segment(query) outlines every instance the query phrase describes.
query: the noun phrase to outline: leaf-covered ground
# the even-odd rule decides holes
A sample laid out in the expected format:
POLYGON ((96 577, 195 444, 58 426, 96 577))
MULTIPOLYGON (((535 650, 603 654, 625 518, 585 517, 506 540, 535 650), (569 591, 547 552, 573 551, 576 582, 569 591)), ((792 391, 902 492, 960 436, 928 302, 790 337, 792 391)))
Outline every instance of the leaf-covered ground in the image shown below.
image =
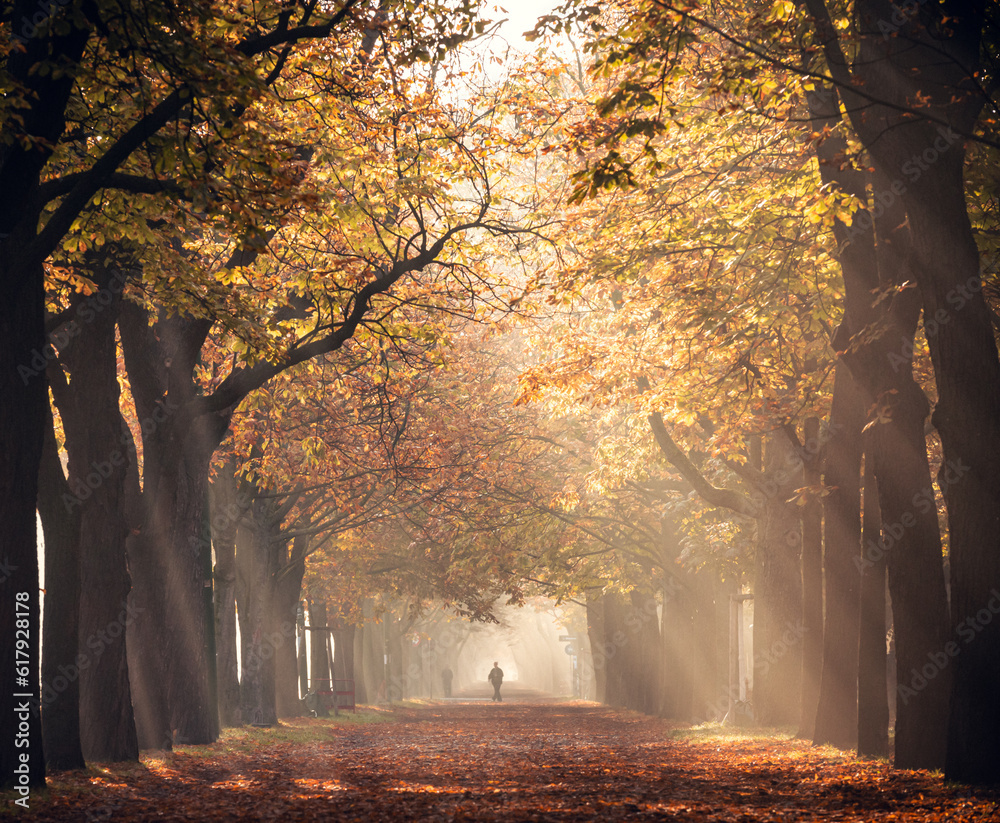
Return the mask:
POLYGON ((785 738, 734 735, 717 727, 682 729, 657 720, 582 703, 480 702, 416 705, 334 721, 307 719, 284 722, 278 729, 231 732, 214 746, 188 747, 129 766, 114 765, 56 777, 46 795, 33 795, 27 819, 68 821, 259 820, 315 821, 338 820, 523 820, 874 821, 1000 821, 1000 794, 943 785, 940 775, 890 770, 885 763, 859 760, 844 753, 785 738))

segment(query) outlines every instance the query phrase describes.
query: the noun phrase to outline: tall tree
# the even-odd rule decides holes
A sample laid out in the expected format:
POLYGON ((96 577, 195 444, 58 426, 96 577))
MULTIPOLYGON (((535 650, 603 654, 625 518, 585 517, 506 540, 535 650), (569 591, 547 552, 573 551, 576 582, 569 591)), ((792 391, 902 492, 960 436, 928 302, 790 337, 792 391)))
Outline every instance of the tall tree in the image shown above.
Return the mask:
POLYGON ((72 495, 64 473, 50 410, 40 473, 38 509, 44 535, 46 576, 45 585, 46 613, 42 650, 42 692, 43 732, 47 767, 51 770, 84 768, 85 764, 80 738, 79 697, 79 645, 78 641, 80 582, 79 533, 81 512, 75 507, 68 510, 64 501, 72 495))
POLYGON ((79 310, 76 336, 60 349, 60 362, 66 374, 51 367, 53 396, 60 411, 67 442, 69 494, 62 501, 67 510, 80 509, 79 555, 80 559, 79 643, 81 740, 87 760, 114 761, 139 759, 128 673, 126 638, 128 625, 134 620, 128 601, 130 582, 126 561, 126 538, 131 529, 126 502, 126 476, 133 457, 119 407, 118 361, 115 328, 124 285, 112 259, 94 259, 90 273, 102 302, 79 294, 75 308, 87 307, 89 313, 79 310))
MULTIPOLYGON (((8 683, 0 702, 5 716, 13 714, 18 698, 36 707, 26 715, 29 783, 35 787, 45 782, 38 710, 38 571, 35 549, 34 509, 44 428, 46 391, 43 370, 46 348, 44 320, 43 262, 61 243, 91 199, 113 181, 123 164, 169 124, 176 122, 195 100, 223 102, 217 113, 232 117, 235 87, 226 81, 200 83, 224 64, 203 60, 203 55, 224 50, 234 58, 222 72, 244 77, 243 91, 282 71, 283 62, 298 44, 330 36, 345 20, 354 1, 326 16, 311 6, 301 11, 259 7, 228 27, 202 27, 200 12, 185 18, 173 4, 143 4, 141 9, 115 3, 69 3, 38 19, 38 7, 27 0, 4 4, 0 20, 7 43, 0 70, 16 107, 6 109, 3 146, 0 152, 0 188, 9 193, 0 208, 0 281, 7 298, 0 313, 0 414, 3 462, 0 466, 0 556, 12 571, 4 581, 0 625, 12 637, 16 620, 27 620, 33 641, 29 646, 24 683, 8 683), (77 156, 90 158, 84 167, 51 179, 65 147, 71 154, 76 136, 66 128, 76 115, 74 95, 78 79, 94 66, 104 47, 121 68, 115 82, 130 87, 133 107, 96 154, 82 149, 77 156), (148 80, 148 88, 138 95, 134 85, 148 80), (147 60, 157 64, 156 69, 146 74, 147 60)), ((12 737, 0 746, 0 771, 4 787, 12 784, 20 753, 12 737)), ((1 656, 5 672, 17 671, 15 647, 5 645, 1 656)))
MULTIPOLYGON (((979 254, 970 224, 964 192, 965 138, 972 135, 986 98, 979 80, 983 31, 988 21, 985 3, 922 4, 904 12, 890 3, 867 0, 853 4, 858 48, 849 60, 829 9, 821 0, 809 0, 808 6, 831 76, 838 86, 854 128, 905 211, 915 252, 909 267, 919 288, 938 395, 932 419, 941 436, 947 466, 964 477, 951 484, 941 475, 949 517, 952 636, 911 656, 923 666, 930 655, 942 652, 948 642, 963 644, 950 667, 953 675, 945 768, 948 779, 979 783, 996 782, 1000 775, 1000 710, 992 696, 1000 685, 1000 626, 994 621, 979 632, 963 633, 1000 588, 1000 480, 991 467, 1000 451, 1000 362, 989 312, 982 294, 979 254)), ((922 563, 935 567, 940 560, 927 551, 922 563)), ((883 506, 885 522, 895 521, 883 506)))

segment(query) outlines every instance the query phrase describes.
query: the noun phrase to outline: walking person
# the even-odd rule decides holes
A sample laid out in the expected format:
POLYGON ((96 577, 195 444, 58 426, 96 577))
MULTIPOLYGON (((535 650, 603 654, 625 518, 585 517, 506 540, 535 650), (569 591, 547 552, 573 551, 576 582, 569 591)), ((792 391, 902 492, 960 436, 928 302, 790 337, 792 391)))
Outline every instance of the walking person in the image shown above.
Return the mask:
POLYGON ((492 700, 496 702, 502 702, 502 699, 500 695, 500 690, 504 675, 502 669, 499 669, 498 662, 494 661, 494 666, 488 676, 488 681, 493 685, 494 693, 492 700))
POLYGON ((452 697, 452 690, 453 672, 449 667, 445 667, 441 673, 444 689, 444 695, 447 699, 452 697))

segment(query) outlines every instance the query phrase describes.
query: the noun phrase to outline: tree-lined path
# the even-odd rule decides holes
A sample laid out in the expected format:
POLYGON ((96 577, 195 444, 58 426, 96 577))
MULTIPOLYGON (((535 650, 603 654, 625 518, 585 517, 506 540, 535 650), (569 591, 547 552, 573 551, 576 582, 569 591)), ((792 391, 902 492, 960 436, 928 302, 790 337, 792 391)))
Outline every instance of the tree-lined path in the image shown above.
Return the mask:
POLYGON ((723 734, 718 727, 686 733, 663 721, 588 704, 512 700, 499 705, 474 701, 399 707, 380 713, 377 722, 329 725, 329 721, 298 719, 266 732, 277 741, 260 745, 247 738, 229 738, 209 746, 185 747, 142 764, 76 774, 32 806, 39 820, 429 820, 710 820, 714 821, 883 820, 989 821, 998 819, 1000 796, 943 786, 938 775, 890 769, 881 761, 861 761, 845 753, 793 740, 723 734))

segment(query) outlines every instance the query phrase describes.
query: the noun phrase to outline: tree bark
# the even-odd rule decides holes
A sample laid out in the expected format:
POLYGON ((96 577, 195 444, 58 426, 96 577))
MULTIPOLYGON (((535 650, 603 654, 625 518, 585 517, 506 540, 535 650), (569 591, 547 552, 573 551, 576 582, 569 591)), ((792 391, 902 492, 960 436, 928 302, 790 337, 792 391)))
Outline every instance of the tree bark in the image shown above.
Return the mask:
POLYGON ((124 285, 121 274, 111 270, 106 259, 96 263, 88 273, 100 288, 94 300, 79 298, 79 315, 90 312, 77 326, 79 332, 71 342, 61 348, 60 358, 70 377, 51 381, 53 393, 62 417, 68 455, 68 479, 71 495, 64 499, 66 506, 80 509, 80 585, 79 648, 86 661, 80 673, 80 733, 85 759, 97 761, 138 761, 138 749, 128 669, 127 626, 144 615, 128 600, 131 584, 126 561, 126 542, 131 526, 126 517, 125 485, 130 457, 124 423, 120 413, 117 365, 116 319, 124 285))
POLYGON ((354 643, 356 626, 348 624, 334 631, 334 670, 336 678, 344 680, 355 680, 354 643))
MULTIPOLYGON (((947 600, 942 559, 943 553, 927 455, 925 426, 931 405, 913 377, 913 347, 920 311, 919 295, 913 290, 901 289, 912 268, 912 236, 901 203, 884 206, 875 221, 879 277, 883 288, 896 290, 881 317, 882 334, 869 345, 875 362, 864 367, 876 404, 866 444, 878 490, 883 537, 876 544, 865 543, 862 569, 885 554, 896 630, 897 699, 894 764, 903 768, 940 768, 944 764, 947 730, 947 707, 952 669, 941 666, 932 679, 925 679, 922 669, 947 644, 947 600)), ((877 195, 891 191, 891 182, 879 171, 873 176, 877 195)))
POLYGON ((17 723, 17 733, 5 734, 0 744, 0 789, 20 784, 14 769, 23 768, 21 754, 28 754, 27 785, 33 788, 45 785, 45 765, 39 707, 40 621, 36 521, 39 470, 47 417, 48 393, 44 372, 47 358, 45 354, 43 273, 40 264, 27 272, 6 256, 18 246, 19 237, 8 237, 0 261, 0 281, 5 297, 0 303, 0 427, 0 566, 0 630, 5 641, 0 644, 0 670, 4 672, 0 690, 0 714, 7 729, 17 723), (27 748, 15 743, 27 740, 27 748))
MULTIPOLYGON (((716 617, 717 610, 715 600, 716 570, 703 568, 689 575, 691 597, 693 602, 692 617, 693 628, 691 645, 692 655, 692 700, 689 717, 683 719, 700 720, 707 719, 708 707, 720 690, 718 660, 719 648, 718 627, 716 617)), ((664 599, 674 595, 675 587, 669 581, 663 592, 664 599)))
MULTIPOLYGON (((325 601, 310 599, 308 605, 309 625, 312 630, 308 632, 310 645, 310 691, 325 690, 330 685, 324 681, 329 677, 329 662, 327 654, 326 632, 324 627, 328 626, 328 619, 325 601)), ((319 716, 326 716, 326 709, 322 707, 318 711, 319 716)))
POLYGON ((303 618, 297 630, 296 644, 297 648, 296 656, 297 660, 298 686, 298 692, 301 700, 308 692, 308 654, 307 633, 304 628, 304 605, 301 600, 297 608, 302 608, 303 612, 303 618))
MULTIPOLYGON (((631 634, 630 639, 634 670, 632 675, 639 686, 638 700, 634 708, 646 714, 657 715, 661 712, 663 686, 663 666, 661 662, 662 644, 655 597, 652 590, 635 588, 630 594, 631 608, 626 624, 631 634)), ((685 719, 690 716, 692 696, 692 637, 689 631, 687 638, 687 654, 679 711, 685 719)), ((687 608, 688 618, 690 625, 690 608, 687 608)))
MULTIPOLYGON (((298 536, 294 540, 291 552, 283 552, 286 556, 281 561, 273 582, 270 625, 273 637, 280 638, 275 647, 275 690, 276 710, 279 717, 293 717, 301 715, 301 704, 299 699, 295 639, 296 614, 305 570, 305 558, 308 545, 308 537, 298 536)), ((281 541, 280 545, 287 545, 287 541, 281 541)))
POLYGON ((151 535, 140 533, 128 540, 128 556, 133 585, 130 601, 135 609, 143 609, 147 619, 133 622, 129 627, 127 636, 128 660, 139 749, 171 750, 173 738, 170 719, 166 678, 167 662, 164 633, 156 618, 166 611, 166 593, 162 584, 165 572, 151 535))
POLYGON ((801 702, 802 628, 801 525, 798 507, 788 501, 797 487, 801 486, 801 458, 796 452, 786 432, 779 430, 769 434, 765 446, 765 475, 772 484, 764 501, 755 561, 754 596, 754 615, 753 706, 756 720, 763 725, 787 725, 797 723, 801 702))
POLYGON ((693 647, 695 627, 688 593, 678 581, 682 573, 679 566, 674 565, 678 577, 671 578, 672 585, 668 588, 664 587, 663 603, 660 624, 660 660, 659 664, 662 696, 660 708, 664 717, 680 720, 687 720, 691 717, 694 692, 693 674, 695 651, 693 647))
POLYGON ((882 505, 886 523, 896 523, 919 493, 925 495, 913 512, 922 525, 910 531, 929 537, 918 562, 924 578, 918 582, 905 572, 894 574, 893 554, 889 559, 889 577, 897 634, 897 743, 895 764, 901 767, 945 767, 946 779, 985 784, 1000 782, 1000 708, 995 697, 1000 689, 1000 621, 982 619, 1000 610, 1000 478, 995 467, 1000 455, 1000 367, 991 322, 981 291, 978 256, 965 208, 961 171, 963 154, 956 146, 953 158, 942 158, 914 183, 911 196, 905 198, 916 250, 926 332, 937 383, 938 399, 932 418, 941 438, 945 460, 938 479, 948 510, 951 587, 951 637, 941 630, 940 612, 946 605, 943 587, 936 584, 941 558, 933 510, 928 511, 926 487, 891 513, 882 505), (942 759, 937 718, 938 698, 945 695, 952 677, 946 756, 942 759), (917 634, 910 645, 899 630, 907 614, 916 622, 917 634), (915 738, 913 756, 903 757, 901 731, 910 728, 915 738), (934 706, 935 714, 918 722, 922 704, 934 706), (910 701, 903 702, 904 685, 917 692, 910 701))
MULTIPOLYGON (((824 500, 824 591, 823 656, 813 741, 851 749, 857 741, 857 648, 860 587, 858 568, 861 532, 860 503, 861 443, 865 417, 872 399, 858 370, 858 359, 845 356, 854 351, 856 335, 874 321, 873 292, 878 284, 874 231, 869 211, 859 210, 848 225, 836 219, 834 229, 845 292, 843 317, 832 342, 838 354, 829 429, 830 437, 825 449, 823 482, 829 494, 824 500)), ((845 161, 851 152, 843 132, 840 99, 832 85, 821 85, 807 92, 812 131, 827 135, 815 145, 822 183, 867 204, 869 172, 845 161)))
MULTIPOLYGON (((934 667, 940 653, 950 660, 939 669, 953 675, 945 766, 947 779, 984 784, 1000 782, 1000 706, 994 697, 1000 689, 1000 620, 979 628, 977 615, 990 614, 990 603, 1000 604, 1000 475, 994 470, 1000 453, 1000 363, 989 313, 983 296, 978 253, 964 200, 964 146, 960 134, 973 132, 985 98, 978 85, 984 16, 983 4, 928 4, 903 17, 889 37, 882 28, 889 6, 877 0, 859 0, 855 9, 861 35, 853 64, 847 61, 824 3, 813 0, 810 5, 830 69, 839 85, 855 129, 906 212, 914 249, 912 272, 920 288, 926 332, 939 395, 932 419, 941 436, 945 462, 942 476, 950 530, 951 638, 943 637, 934 625, 940 605, 937 596, 923 615, 905 664, 934 667), (878 90, 876 101, 863 96, 864 90, 878 90)), ((897 764, 932 767, 940 765, 938 744, 929 736, 918 739, 897 738, 897 764)), ((900 614, 916 614, 893 595, 899 654, 903 655, 900 614)), ((940 559, 927 557, 915 561, 913 572, 940 559)), ((934 691, 937 677, 919 695, 934 691)), ((893 521, 883 504, 883 520, 893 521)), ((891 589, 894 558, 889 558, 891 589)))
POLYGON ((802 584, 803 598, 802 621, 802 698, 797 737, 810 738, 814 735, 816 714, 818 710, 823 654, 823 561, 822 506, 817 491, 822 482, 822 445, 820 419, 810 416, 805 422, 803 434, 805 451, 803 485, 809 489, 807 502, 802 508, 802 584))
POLYGON ((607 662, 603 651, 604 647, 604 617, 603 602, 600 594, 596 594, 592 591, 588 591, 586 596, 587 628, 590 644, 595 684, 595 701, 602 704, 607 703, 607 662))
POLYGON ((628 701, 627 674, 625 668, 623 648, 627 639, 623 630, 624 624, 623 610, 621 606, 621 595, 613 592, 605 592, 601 598, 603 609, 603 635, 601 647, 606 666, 606 704, 615 707, 627 707, 628 701))
MULTIPOLYGON (((205 560, 212 547, 204 532, 210 458, 228 426, 228 414, 207 415, 194 413, 196 397, 192 374, 210 321, 193 320, 176 315, 159 319, 153 331, 144 312, 131 304, 124 305, 120 324, 123 347, 136 409, 142 424, 144 465, 142 538, 140 563, 135 570, 137 599, 155 625, 142 651, 143 683, 149 700, 155 690, 165 686, 169 720, 157 715, 155 733, 189 744, 207 744, 217 738, 217 707, 209 667, 215 667, 214 655, 209 654, 211 627, 205 606, 205 588, 211 588, 211 564, 205 560), (159 579, 138 581, 139 574, 158 573, 159 579)), ((162 710, 162 696, 150 701, 162 710)))
POLYGON ((41 518, 45 547, 45 614, 42 649, 42 727, 47 766, 52 772, 85 767, 80 737, 79 710, 79 677, 82 660, 78 659, 79 598, 80 594, 79 507, 67 508, 63 500, 71 496, 60 459, 50 409, 39 475, 38 510, 41 518))
POLYGON ((242 722, 237 647, 236 614, 236 531, 245 508, 240 502, 235 474, 235 463, 231 461, 220 469, 210 488, 210 503, 212 514, 212 537, 215 556, 214 580, 215 584, 217 667, 220 724, 227 727, 240 726, 242 722))
POLYGON ((824 502, 825 571, 825 615, 823 635, 823 660, 819 700, 813 738, 814 743, 849 749, 856 745, 857 723, 857 674, 860 594, 859 567, 861 559, 860 485, 862 432, 866 407, 865 396, 846 364, 840 361, 836 368, 830 423, 831 436, 826 446, 824 483, 829 492, 824 502))
POLYGON ((360 704, 372 704, 372 697, 368 689, 365 668, 365 640, 364 625, 356 627, 354 638, 355 684, 356 701, 360 704))
MULTIPOLYGON (((886 582, 887 562, 884 555, 862 570, 860 616, 858 702, 858 754, 871 757, 885 757, 889 755, 889 710, 887 697, 886 610, 886 582)), ((876 484, 870 461, 866 457, 864 476, 863 543, 866 547, 880 538, 881 521, 876 484)))
MULTIPOLYGON (((908 665, 937 642, 932 624, 943 619, 943 584, 933 558, 941 556, 937 525, 924 504, 915 510, 929 485, 923 425, 927 412, 926 401, 912 377, 913 344, 919 312, 914 293, 904 288, 912 266, 909 224, 896 183, 878 169, 872 176, 872 209, 856 212, 851 226, 835 223, 846 293, 845 314, 835 342, 841 357, 840 368, 849 370, 856 388, 849 389, 847 381, 835 383, 834 407, 854 431, 872 406, 874 410, 869 439, 869 455, 884 510, 894 514, 888 521, 894 534, 865 545, 863 556, 853 558, 859 572, 892 548, 889 558, 890 581, 899 581, 899 641, 906 657, 897 663, 908 665), (874 288, 879 287, 887 299, 873 301, 874 288), (915 623, 908 617, 920 613, 915 623)), ((844 621, 855 616, 855 586, 848 583, 847 548, 854 543, 856 520, 852 501, 848 527, 843 530, 831 516, 843 507, 836 497, 828 501, 828 576, 833 563, 839 580, 834 590, 828 589, 827 612, 833 612, 831 666, 825 667, 815 740, 848 748, 856 738, 856 685, 847 679, 858 671, 842 663, 852 652, 844 621)), ((896 752, 898 764, 933 766, 944 755, 940 747, 943 691, 947 678, 943 677, 931 688, 924 690, 901 712, 896 752)), ((860 174, 843 163, 844 142, 840 137, 823 140, 818 149, 823 181, 866 200, 860 174)), ((829 89, 810 93, 811 112, 820 125, 833 129, 839 121, 839 110, 829 89)), ((841 468, 853 477, 860 458, 856 435, 850 435, 850 465, 841 468)), ((826 485, 847 488, 833 476, 826 485)), ((842 470, 835 464, 830 465, 835 474, 842 470)))
POLYGON ((18 786, 14 803, 28 808, 28 790, 45 786, 45 757, 41 727, 39 674, 41 635, 39 597, 38 536, 36 526, 38 479, 49 403, 45 370, 54 353, 45 335, 44 246, 37 240, 41 206, 37 196, 39 181, 66 127, 66 107, 77 80, 73 72, 41 72, 37 67, 52 60, 71 66, 79 64, 92 32, 83 21, 68 32, 30 38, 21 49, 12 49, 3 61, 8 82, 24 90, 27 107, 19 112, 20 130, 34 140, 7 142, 0 156, 0 283, 4 298, 0 303, 0 546, 0 669, 0 715, 6 728, 17 728, 0 741, 0 789, 18 786))
POLYGON ((241 714, 245 722, 255 725, 273 725, 277 722, 275 693, 275 651, 281 637, 274 635, 270 618, 273 592, 273 582, 278 566, 269 519, 268 507, 261 501, 255 499, 237 533, 237 578, 236 595, 241 644, 241 714))

